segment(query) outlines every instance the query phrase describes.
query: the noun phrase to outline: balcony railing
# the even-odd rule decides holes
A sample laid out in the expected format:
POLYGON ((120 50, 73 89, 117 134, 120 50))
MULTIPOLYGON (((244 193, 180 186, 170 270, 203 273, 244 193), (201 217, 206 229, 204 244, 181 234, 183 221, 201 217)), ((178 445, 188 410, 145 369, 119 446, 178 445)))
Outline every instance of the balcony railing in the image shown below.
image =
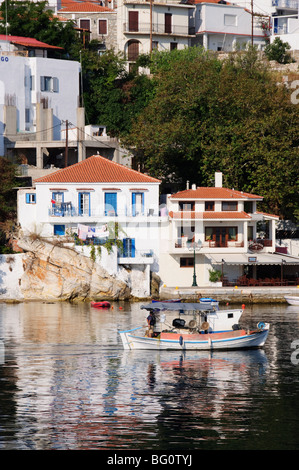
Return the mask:
MULTIPOLYGON (((211 248, 225 248, 229 249, 234 248, 244 248, 245 245, 243 240, 237 241, 231 240, 225 241, 207 240, 200 244, 202 249, 211 248)), ((248 248, 254 251, 262 251, 266 247, 272 247, 273 242, 272 239, 257 239, 248 241, 248 248)), ((176 250, 177 249, 184 250, 188 251, 191 243, 192 245, 192 240, 185 237, 179 237, 172 243, 172 247, 176 250)))
MULTIPOLYGON (((173 24, 170 28, 166 27, 164 23, 159 24, 152 24, 152 34, 162 34, 181 35, 185 36, 195 34, 195 27, 191 28, 187 25, 177 25, 173 24)), ((128 22, 124 22, 123 27, 124 33, 141 34, 150 34, 150 23, 139 23, 133 27, 128 22)))
POLYGON ((272 0, 272 6, 280 8, 285 8, 298 10, 298 1, 296 0, 272 0))
POLYGON ((157 217, 158 213, 153 209, 145 209, 143 213, 134 212, 132 208, 128 208, 127 210, 116 211, 118 212, 116 213, 112 210, 107 211, 104 209, 93 210, 89 210, 83 211, 69 203, 63 203, 59 206, 49 207, 48 211, 49 217, 78 217, 90 219, 90 218, 113 217, 157 217))

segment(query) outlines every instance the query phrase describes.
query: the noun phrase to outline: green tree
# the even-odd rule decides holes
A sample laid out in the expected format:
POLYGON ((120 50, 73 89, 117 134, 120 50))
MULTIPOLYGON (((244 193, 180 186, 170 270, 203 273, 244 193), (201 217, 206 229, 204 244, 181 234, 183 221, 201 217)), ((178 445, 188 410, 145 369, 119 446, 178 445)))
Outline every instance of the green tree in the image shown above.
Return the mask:
POLYGON ((138 74, 137 69, 131 73, 127 72, 126 67, 126 61, 121 53, 115 53, 112 49, 100 56, 91 49, 82 50, 81 58, 82 62, 83 74, 84 101, 89 121, 96 123, 105 124, 110 135, 117 136, 128 133, 131 127, 131 123, 135 120, 140 111, 146 106, 150 99, 153 86, 152 82, 148 76, 138 74))
POLYGON ((66 56, 71 55, 77 52, 76 45, 80 44, 79 38, 75 29, 72 21, 63 22, 53 15, 52 11, 47 9, 48 1, 37 2, 12 0, 7 0, 1 4, 0 33, 27 37, 31 37, 54 46, 62 47, 66 56), (8 26, 6 30, 6 19, 8 26))
POLYGON ((16 192, 14 188, 19 185, 16 178, 15 173, 15 167, 13 164, 3 157, 0 157, 0 171, 1 175, 0 196, 0 223, 13 218, 16 216, 16 192))
POLYGON ((279 37, 276 37, 273 43, 267 45, 264 52, 268 60, 274 60, 278 62, 279 63, 284 64, 292 62, 292 58, 290 53, 286 51, 288 51, 291 47, 287 42, 283 42, 279 37))
POLYGON ((298 146, 299 108, 291 103, 289 90, 285 87, 277 85, 277 77, 258 58, 257 53, 254 49, 229 56, 228 60, 221 61, 215 56, 195 48, 175 53, 161 53, 154 57, 154 72, 155 92, 147 107, 141 112, 128 135, 122 139, 123 144, 129 148, 146 170, 165 181, 180 182, 184 188, 187 180, 198 185, 211 185, 216 169, 223 171, 226 186, 258 194, 266 199, 261 208, 291 219, 298 208, 298 175, 299 153, 298 146))

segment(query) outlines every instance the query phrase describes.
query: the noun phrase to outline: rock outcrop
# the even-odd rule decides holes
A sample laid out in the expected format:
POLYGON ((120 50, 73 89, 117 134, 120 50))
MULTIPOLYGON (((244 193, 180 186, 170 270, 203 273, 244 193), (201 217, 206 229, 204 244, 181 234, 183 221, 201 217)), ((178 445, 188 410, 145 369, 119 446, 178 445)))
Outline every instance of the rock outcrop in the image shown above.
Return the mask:
POLYGON ((21 238, 18 242, 19 247, 26 252, 23 257, 24 269, 20 286, 24 299, 29 300, 41 299, 48 300, 75 300, 79 301, 88 299, 117 300, 125 300, 131 298, 131 291, 126 283, 111 275, 96 262, 70 248, 59 246, 41 239, 21 238))

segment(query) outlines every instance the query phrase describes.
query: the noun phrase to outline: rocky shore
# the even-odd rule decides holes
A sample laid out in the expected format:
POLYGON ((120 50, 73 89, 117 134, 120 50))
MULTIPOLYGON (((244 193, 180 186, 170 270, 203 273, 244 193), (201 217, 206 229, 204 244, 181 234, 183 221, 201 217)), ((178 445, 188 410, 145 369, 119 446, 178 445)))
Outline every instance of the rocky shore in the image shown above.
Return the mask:
POLYGON ((110 274, 96 262, 72 249, 56 245, 39 239, 33 240, 28 238, 18 240, 19 247, 25 252, 15 255, 1 255, 0 260, 0 300, 21 300, 83 301, 88 299, 117 300, 125 300, 131 298, 131 291, 127 283, 110 274))

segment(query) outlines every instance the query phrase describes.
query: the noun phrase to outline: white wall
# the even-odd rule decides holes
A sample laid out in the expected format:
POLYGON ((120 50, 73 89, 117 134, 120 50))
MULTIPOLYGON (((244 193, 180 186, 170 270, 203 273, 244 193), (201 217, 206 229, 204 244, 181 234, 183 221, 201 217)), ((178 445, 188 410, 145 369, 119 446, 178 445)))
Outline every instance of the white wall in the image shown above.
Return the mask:
MULTIPOLYGON (((60 140, 61 120, 68 120, 74 124, 76 124, 77 117, 76 112, 78 104, 79 90, 79 76, 80 66, 79 62, 44 58, 13 56, 0 56, 0 122, 3 122, 3 104, 5 104, 5 96, 10 95, 14 97, 16 108, 17 106, 17 130, 20 131, 35 130, 34 121, 36 114, 35 104, 40 102, 41 97, 48 99, 48 107, 53 108, 53 135, 55 140, 60 140), (57 77, 59 84, 58 92, 51 92, 41 91, 41 76, 57 77), (25 120, 25 108, 30 109, 30 115, 31 127, 29 130, 25 120), (30 76, 33 76, 33 89, 30 91, 30 76)), ((0 138, 0 155, 3 143, 0 138)))
POLYGON ((159 184, 129 183, 110 183, 86 184, 78 183, 74 184, 36 183, 36 190, 29 188, 18 190, 18 220, 24 233, 35 233, 41 236, 49 237, 53 236, 53 224, 62 224, 76 232, 78 224, 82 224, 99 227, 110 221, 119 222, 126 234, 119 237, 135 238, 136 250, 153 250, 157 252, 159 241, 158 217, 159 213, 159 184), (78 193, 85 189, 90 195, 91 216, 78 215, 61 217, 61 216, 49 216, 49 210, 52 206, 51 202, 52 194, 56 190, 64 190, 64 202, 71 202, 74 208, 78 208, 78 193), (104 213, 104 196, 107 188, 119 189, 117 199, 118 217, 107 217, 104 213), (144 198, 144 215, 132 216, 132 192, 140 192, 143 188, 144 198), (26 197, 27 193, 36 194, 36 203, 26 203, 26 197), (154 211, 154 216, 148 216, 150 208, 154 211))

